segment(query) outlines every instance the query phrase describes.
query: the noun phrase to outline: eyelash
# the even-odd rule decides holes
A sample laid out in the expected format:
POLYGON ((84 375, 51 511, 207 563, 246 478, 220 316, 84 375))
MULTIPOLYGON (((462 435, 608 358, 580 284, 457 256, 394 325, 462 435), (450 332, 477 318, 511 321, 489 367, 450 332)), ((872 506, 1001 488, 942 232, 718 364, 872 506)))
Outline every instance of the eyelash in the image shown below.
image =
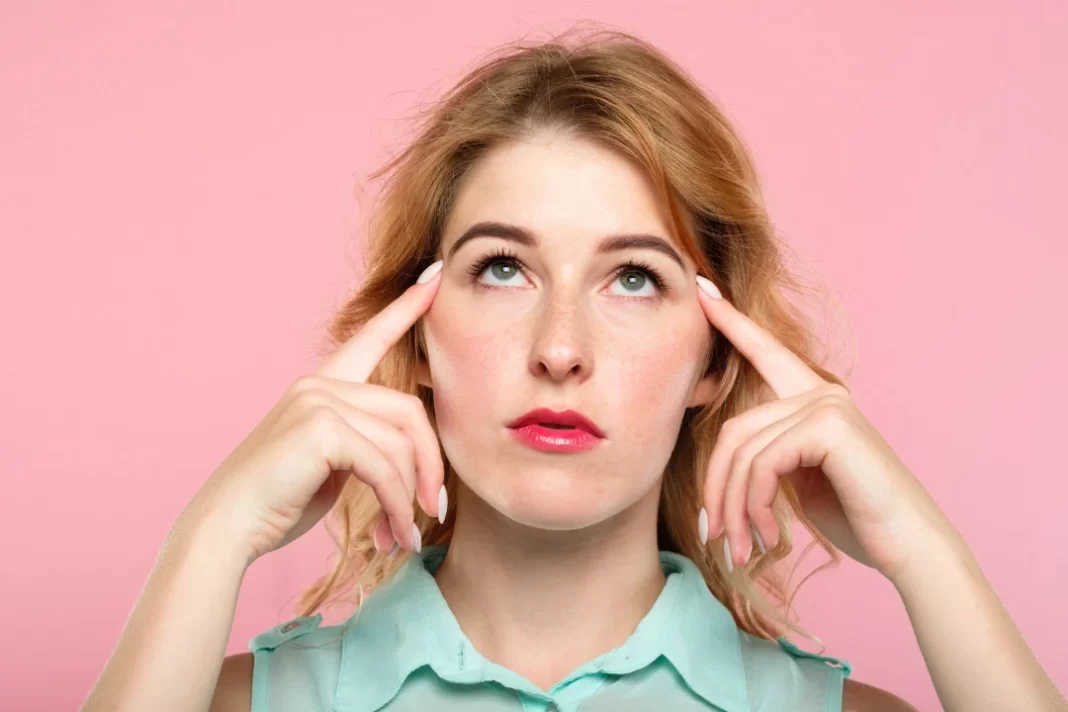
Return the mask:
MULTIPOLYGON (((466 270, 474 282, 490 265, 500 261, 512 261, 522 268, 517 253, 507 248, 500 247, 480 258, 466 270)), ((614 275, 616 278, 625 273, 633 271, 642 272, 651 280, 658 291, 662 294, 667 293, 669 290, 661 272, 651 265, 643 261, 637 260, 628 260, 616 268, 614 275)), ((630 299, 646 299, 649 297, 623 297, 630 299)))

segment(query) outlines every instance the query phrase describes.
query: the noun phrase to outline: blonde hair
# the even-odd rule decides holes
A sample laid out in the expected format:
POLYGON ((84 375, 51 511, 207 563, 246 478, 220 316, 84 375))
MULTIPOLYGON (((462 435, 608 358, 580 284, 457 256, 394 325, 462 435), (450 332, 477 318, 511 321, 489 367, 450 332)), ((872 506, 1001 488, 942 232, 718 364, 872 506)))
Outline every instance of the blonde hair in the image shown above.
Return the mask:
MULTIPOLYGON (((370 224, 364 280, 359 290, 339 310, 328 327, 330 351, 350 338, 366 321, 402 293, 433 260, 462 176, 491 147, 549 129, 596 142, 634 161, 648 174, 667 210, 676 239, 697 266, 735 306, 772 333, 827 381, 845 383, 815 362, 816 341, 799 309, 784 298, 787 291, 802 293, 802 281, 786 268, 786 247, 776 238, 762 199, 754 166, 740 137, 724 115, 687 74, 653 46, 625 32, 603 29, 583 38, 577 28, 542 43, 516 42, 495 50, 438 101, 416 116, 422 122, 413 142, 369 178, 386 180, 370 224)), ((800 521, 836 563, 840 560, 832 545, 803 514, 792 486, 783 478, 774 508, 782 538, 766 555, 755 549, 749 564, 727 575, 720 538, 700 546, 696 528, 705 467, 724 421, 769 399, 770 391, 755 369, 720 335, 710 346, 707 371, 719 373, 722 389, 710 405, 687 410, 676 445, 665 468, 658 518, 659 547, 689 557, 700 569, 711 592, 728 607, 741 630, 770 640, 793 629, 819 641, 790 620, 791 598, 777 564, 793 551, 792 520, 800 521)), ((371 533, 381 511, 373 492, 353 477, 342 491, 327 527, 339 547, 335 565, 297 600, 301 615, 310 615, 327 603, 353 596, 357 603, 408 559, 404 551, 393 560, 375 549, 371 533)), ((380 364, 369 381, 420 397, 434 425, 433 391, 416 382, 416 364, 424 355, 419 330, 413 328, 380 364)), ((442 525, 416 507, 416 520, 425 546, 451 541, 453 511, 442 525)), ((445 457, 446 487, 453 502, 458 478, 445 457)))

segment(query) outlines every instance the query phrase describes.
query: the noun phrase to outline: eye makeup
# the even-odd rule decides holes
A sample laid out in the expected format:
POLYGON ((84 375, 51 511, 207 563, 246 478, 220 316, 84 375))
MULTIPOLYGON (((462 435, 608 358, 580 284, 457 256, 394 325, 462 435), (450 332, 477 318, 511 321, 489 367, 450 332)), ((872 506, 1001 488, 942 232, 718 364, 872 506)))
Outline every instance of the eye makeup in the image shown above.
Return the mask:
MULTIPOLYGON (((477 283, 478 279, 486 269, 498 262, 513 263, 519 271, 523 271, 523 266, 516 252, 508 248, 499 247, 481 256, 465 270, 470 275, 472 283, 477 283)), ((646 277, 653 285, 661 297, 671 289, 666 283, 662 273, 652 265, 642 260, 627 260, 613 270, 613 277, 617 279, 623 275, 630 273, 639 273, 646 277)), ((631 296, 619 294, 611 295, 628 299, 648 300, 651 296, 631 296)), ((500 288, 492 285, 482 285, 491 288, 500 288)))

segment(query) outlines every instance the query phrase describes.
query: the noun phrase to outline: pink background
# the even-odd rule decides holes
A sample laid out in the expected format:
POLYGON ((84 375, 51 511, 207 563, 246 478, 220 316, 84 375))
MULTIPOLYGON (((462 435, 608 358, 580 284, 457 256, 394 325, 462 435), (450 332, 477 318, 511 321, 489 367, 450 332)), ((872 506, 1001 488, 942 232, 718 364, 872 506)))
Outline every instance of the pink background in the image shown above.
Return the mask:
MULTIPOLYGON (((202 482, 269 409, 292 380, 313 366, 312 343, 351 282, 363 217, 352 190, 398 140, 402 116, 449 85, 486 50, 523 34, 538 39, 588 17, 640 34, 669 51, 719 99, 755 151, 774 221, 835 296, 857 346, 851 382, 864 410, 962 530, 1027 639, 1063 690, 1068 688, 1067 560, 1059 521, 1065 510, 1065 310, 1068 300, 1063 219, 1068 16, 1061 3, 819 3, 708 7, 709 3, 570 2, 322 3, 309 13, 290 3, 109 3, 95 11, 25 2, 0 6, 0 209, 2 313, 0 467, 3 477, 0 685, 7 710, 75 709, 99 674, 173 519, 202 482)), ((924 710, 938 706, 903 607, 889 582, 851 562, 808 581, 798 599, 803 621, 855 667, 854 678, 890 688, 924 710)), ((229 651, 244 651, 250 637, 293 614, 293 596, 325 568, 329 545, 321 530, 251 568, 242 593, 229 651)))

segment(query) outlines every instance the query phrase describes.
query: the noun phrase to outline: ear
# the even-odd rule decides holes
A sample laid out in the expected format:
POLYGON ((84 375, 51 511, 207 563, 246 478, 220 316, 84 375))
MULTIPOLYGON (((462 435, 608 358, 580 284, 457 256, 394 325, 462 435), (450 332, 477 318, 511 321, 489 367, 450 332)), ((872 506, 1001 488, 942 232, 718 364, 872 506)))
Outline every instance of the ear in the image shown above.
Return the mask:
POLYGON ((419 385, 432 389, 431 377, 428 363, 424 357, 418 357, 415 369, 417 381, 419 385))
MULTIPOLYGON (((415 372, 418 384, 428 388, 432 389, 431 375, 428 361, 421 346, 417 348, 415 372)), ((425 343, 425 337, 424 326, 421 319, 416 327, 417 331, 417 342, 421 342, 425 343)))
POLYGON ((697 382, 691 392, 691 395, 686 405, 687 408, 695 407, 708 404, 713 401, 719 391, 720 382, 717 374, 713 373, 705 376, 697 382))

